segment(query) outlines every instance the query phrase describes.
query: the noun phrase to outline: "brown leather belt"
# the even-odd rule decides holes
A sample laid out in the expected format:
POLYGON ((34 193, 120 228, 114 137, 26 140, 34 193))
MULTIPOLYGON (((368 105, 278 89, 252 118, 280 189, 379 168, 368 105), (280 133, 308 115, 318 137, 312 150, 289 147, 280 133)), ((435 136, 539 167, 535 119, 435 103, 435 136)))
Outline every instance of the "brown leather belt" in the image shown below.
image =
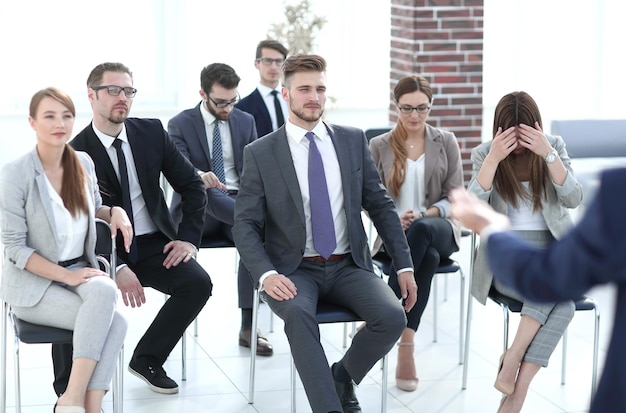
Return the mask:
POLYGON ((344 253, 346 254, 333 254, 327 259, 321 256, 317 256, 303 257, 303 261, 321 263, 328 262, 332 262, 339 261, 345 258, 351 254, 348 253, 344 253))

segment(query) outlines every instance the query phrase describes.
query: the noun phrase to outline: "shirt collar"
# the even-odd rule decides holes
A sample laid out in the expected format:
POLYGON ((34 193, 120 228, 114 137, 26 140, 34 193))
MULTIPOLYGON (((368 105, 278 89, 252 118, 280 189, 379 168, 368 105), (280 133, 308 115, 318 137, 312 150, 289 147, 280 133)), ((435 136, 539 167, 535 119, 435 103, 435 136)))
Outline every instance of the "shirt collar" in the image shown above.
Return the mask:
POLYGON ((128 138, 124 122, 122 125, 122 129, 118 136, 116 137, 111 136, 99 130, 92 121, 92 126, 96 135, 99 139, 105 148, 110 148, 112 145, 115 139, 119 139, 124 142, 128 143, 128 138))
POLYGON ((200 108, 201 114, 205 123, 209 125, 214 123, 213 122, 217 119, 214 115, 209 112, 205 105, 205 103, 203 100, 200 104, 200 108))
POLYGON ((271 92, 275 90, 278 92, 278 95, 282 95, 281 94, 282 85, 279 83, 275 89, 274 89, 262 84, 259 84, 257 88, 262 97, 265 97, 270 96, 271 92))
MULTIPOLYGON (((289 139, 298 144, 307 139, 304 135, 309 131, 294 124, 291 121, 287 120, 285 124, 285 128, 289 139)), ((327 130, 325 124, 321 121, 319 121, 312 131, 321 141, 325 141, 330 138, 327 130)))

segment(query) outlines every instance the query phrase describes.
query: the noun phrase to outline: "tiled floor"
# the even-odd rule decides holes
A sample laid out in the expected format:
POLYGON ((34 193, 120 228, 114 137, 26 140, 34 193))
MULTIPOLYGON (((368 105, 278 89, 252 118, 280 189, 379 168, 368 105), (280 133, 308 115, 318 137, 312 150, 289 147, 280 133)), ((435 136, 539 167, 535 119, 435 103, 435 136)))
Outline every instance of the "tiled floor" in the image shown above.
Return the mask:
MULTIPOLYGON (((187 381, 181 381, 181 349, 179 344, 165 365, 168 374, 180 383, 180 394, 162 395, 150 391, 144 382, 124 371, 124 411, 128 413, 216 412, 223 413, 251 412, 273 413, 290 411, 289 351, 280 320, 275 317, 274 333, 269 332, 269 309, 262 304, 259 322, 262 330, 274 344, 275 354, 272 358, 257 358, 256 403, 248 405, 249 350, 238 347, 237 340, 240 318, 236 303, 235 254, 233 249, 201 250, 198 259, 209 271, 215 285, 214 294, 198 318, 199 331, 196 338, 189 328, 187 350, 187 381)), ((471 413, 496 411, 501 396, 493 387, 498 357, 502 350, 502 313, 493 303, 483 306, 474 302, 467 390, 461 390, 462 367, 458 362, 459 290, 458 276, 452 275, 448 278, 447 301, 444 301, 444 276, 439 276, 438 309, 438 343, 433 343, 433 313, 432 296, 416 339, 416 363, 420 382, 417 391, 410 393, 399 391, 394 385, 396 349, 390 353, 388 413, 435 412, 471 413)), ((593 319, 590 311, 576 315, 570 327, 568 348, 567 385, 560 385, 561 363, 561 345, 557 349, 549 367, 540 371, 533 383, 523 411, 547 413, 587 411, 590 396, 593 319)), ((21 345, 22 411, 26 413, 49 413, 55 400, 51 384, 52 376, 49 345, 21 345)), ((130 323, 125 349, 126 363, 143 330, 163 302, 163 295, 148 289, 148 304, 140 309, 123 308, 130 323)), ((377 366, 356 390, 364 412, 379 412, 381 370, 377 366)), ((612 320, 613 293, 611 288, 605 287, 590 292, 599 302, 602 310, 600 348, 600 370, 603 362, 612 320)), ((343 329, 341 325, 323 325, 320 330, 330 363, 341 357, 343 329)), ((7 366, 8 386, 7 391, 8 413, 14 413, 14 392, 12 346, 10 341, 7 366)), ((297 393, 297 412, 310 412, 304 392, 300 384, 297 393)), ((464 239, 463 249, 456 256, 467 271, 469 260, 469 239, 464 239)), ((104 410, 112 413, 111 397, 107 394, 104 410)), ((519 315, 512 315, 511 332, 515 331, 519 315)))

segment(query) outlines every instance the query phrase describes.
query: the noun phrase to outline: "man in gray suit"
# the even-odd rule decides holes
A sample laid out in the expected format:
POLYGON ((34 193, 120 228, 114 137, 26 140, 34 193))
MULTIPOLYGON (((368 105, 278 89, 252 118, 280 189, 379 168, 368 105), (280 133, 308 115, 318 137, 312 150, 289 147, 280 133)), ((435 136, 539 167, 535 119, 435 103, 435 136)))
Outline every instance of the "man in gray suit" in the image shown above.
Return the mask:
MULTIPOLYGON (((238 86, 240 78, 231 66, 221 63, 213 63, 203 68, 200 75, 201 87, 200 94, 202 101, 194 108, 185 110, 171 119, 168 124, 168 133, 180 151, 193 165, 204 183, 207 193, 207 202, 201 246, 233 246, 232 227, 234 220, 234 201, 238 193, 240 177, 243 165, 243 148, 258 137, 253 116, 234 107, 238 100, 238 86)), ((239 346, 250 347, 252 319, 253 286, 247 269, 240 263, 238 270, 238 297, 242 315, 242 321, 239 336, 239 346)), ((272 356, 273 348, 267 339, 259 334, 257 341, 257 354, 263 356, 272 356)), ((182 218, 183 204, 180 195, 174 193, 172 201, 172 215, 176 223, 182 218)))
POLYGON ((361 412, 352 384, 360 382, 377 361, 391 349, 407 324, 404 311, 409 311, 415 303, 417 291, 409 251, 397 213, 381 182, 370 154, 364 132, 358 129, 327 124, 321 121, 326 97, 326 63, 322 57, 314 55, 298 55, 287 58, 283 66, 284 86, 281 94, 289 104, 289 118, 283 127, 244 148, 244 167, 235 208, 234 240, 241 256, 255 283, 262 289, 272 310, 283 319, 293 358, 314 413, 343 412, 361 412), (330 368, 321 344, 315 315, 318 299, 348 307, 366 321, 366 327, 357 333, 343 358, 330 368), (394 261, 404 301, 404 309, 386 283, 374 274, 366 236, 361 217, 362 207, 368 212, 394 261))

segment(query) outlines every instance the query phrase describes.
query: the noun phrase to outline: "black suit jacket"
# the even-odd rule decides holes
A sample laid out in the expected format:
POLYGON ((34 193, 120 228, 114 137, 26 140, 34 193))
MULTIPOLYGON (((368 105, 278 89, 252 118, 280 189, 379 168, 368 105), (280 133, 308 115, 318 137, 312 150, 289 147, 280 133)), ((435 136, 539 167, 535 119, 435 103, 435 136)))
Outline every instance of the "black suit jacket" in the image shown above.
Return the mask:
POLYGON ((271 119, 269 112, 263 98, 257 88, 252 93, 240 100, 236 105, 237 108, 250 114, 254 117, 259 138, 266 135, 273 131, 271 119))
MULTIPOLYGON (((131 148, 142 193, 151 218, 159 230, 171 240, 183 240, 198 246, 200 242, 204 220, 204 211, 206 203, 206 196, 203 184, 190 162, 183 156, 169 137, 158 119, 150 119, 128 118, 125 123, 128 138, 131 148), (183 218, 177 231, 170 214, 160 184, 161 173, 184 199, 183 218)), ((120 184, 107 152, 90 124, 71 140, 70 144, 74 149, 87 152, 94 161, 104 205, 123 205, 120 184)))

